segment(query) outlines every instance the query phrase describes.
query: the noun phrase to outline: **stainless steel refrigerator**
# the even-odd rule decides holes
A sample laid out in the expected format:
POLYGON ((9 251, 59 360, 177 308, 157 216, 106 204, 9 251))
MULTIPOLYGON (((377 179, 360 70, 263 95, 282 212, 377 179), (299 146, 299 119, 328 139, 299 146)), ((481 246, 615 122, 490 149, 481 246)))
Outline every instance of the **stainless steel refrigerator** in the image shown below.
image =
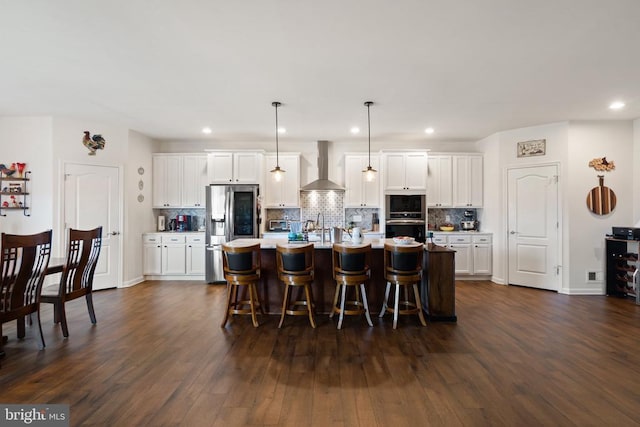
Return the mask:
POLYGON ((237 185, 211 185, 206 188, 206 252, 205 275, 207 283, 224 282, 222 255, 222 244, 240 238, 259 238, 260 208, 258 203, 259 185, 237 185))

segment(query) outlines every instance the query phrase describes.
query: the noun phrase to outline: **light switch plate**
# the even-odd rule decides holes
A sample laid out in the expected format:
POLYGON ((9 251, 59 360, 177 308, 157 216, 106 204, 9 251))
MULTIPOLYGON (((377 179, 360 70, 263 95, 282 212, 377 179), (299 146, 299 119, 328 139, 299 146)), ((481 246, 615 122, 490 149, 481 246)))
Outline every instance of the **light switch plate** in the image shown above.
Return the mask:
POLYGON ((361 222, 362 220, 362 215, 355 215, 352 217, 354 222, 361 222))

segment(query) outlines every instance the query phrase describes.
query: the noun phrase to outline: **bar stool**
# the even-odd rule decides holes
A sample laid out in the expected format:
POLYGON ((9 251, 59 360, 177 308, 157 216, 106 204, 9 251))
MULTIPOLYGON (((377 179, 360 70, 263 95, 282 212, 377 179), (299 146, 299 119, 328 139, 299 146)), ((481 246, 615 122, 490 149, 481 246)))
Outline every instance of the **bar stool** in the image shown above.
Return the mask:
POLYGON ((336 287, 330 319, 336 313, 340 314, 337 328, 341 329, 342 323, 345 315, 359 315, 364 313, 369 326, 373 326, 370 316, 365 287, 365 285, 370 279, 371 244, 358 246, 338 244, 333 244, 332 254, 333 268, 333 277, 336 282, 336 287), (353 287, 355 294, 353 300, 347 300, 347 287, 353 287), (338 300, 341 293, 340 304, 338 307, 338 300))
POLYGON ((378 317, 382 317, 388 312, 393 314, 393 328, 396 329, 399 315, 418 314, 421 324, 426 327, 426 322, 424 318, 418 287, 422 276, 422 264, 424 249, 422 244, 416 245, 392 245, 385 242, 384 253, 385 280, 387 281, 383 306, 378 317), (395 286, 395 295, 393 308, 388 306, 388 299, 392 282, 395 286), (408 287, 413 287, 413 302, 409 298, 408 287), (400 301, 400 286, 404 287, 404 300, 400 301))
POLYGON ((278 244, 276 247, 276 260, 279 280, 285 284, 282 311, 278 328, 282 326, 286 314, 293 315, 308 315, 311 326, 315 329, 316 325, 313 313, 313 300, 311 294, 311 285, 314 280, 314 244, 309 244, 302 246, 282 246, 278 244), (290 291, 291 287, 303 288, 305 293, 305 300, 297 300, 290 303, 290 291))
POLYGON ((223 244, 223 267, 225 280, 227 281, 227 303, 225 317, 220 327, 225 327, 230 314, 251 314, 253 326, 256 327, 260 326, 255 315, 258 308, 263 315, 264 313, 258 297, 256 284, 260 279, 260 244, 248 246, 232 246, 227 244, 223 244), (244 299, 239 300, 239 287, 246 286, 242 294, 244 299), (248 292, 248 301, 246 298, 246 292, 248 292))

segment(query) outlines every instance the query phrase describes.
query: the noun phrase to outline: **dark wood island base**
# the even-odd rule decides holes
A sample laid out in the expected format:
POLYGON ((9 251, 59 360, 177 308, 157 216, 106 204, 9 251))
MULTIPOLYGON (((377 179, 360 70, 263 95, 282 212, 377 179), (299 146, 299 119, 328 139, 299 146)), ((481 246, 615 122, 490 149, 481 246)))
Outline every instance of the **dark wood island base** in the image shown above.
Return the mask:
MULTIPOLYGON (((421 294, 424 313, 430 321, 444 321, 453 322, 457 321, 455 310, 454 251, 437 245, 425 244, 424 270, 421 288, 421 294)), ((312 290, 316 314, 330 314, 336 285, 332 277, 332 250, 330 246, 325 247, 317 245, 315 249, 315 280, 312 286, 312 290)), ((276 254, 275 245, 261 249, 261 282, 258 286, 258 291, 261 302, 266 313, 280 315, 284 291, 284 286, 277 278, 276 254)), ((378 315, 383 305, 386 284, 384 277, 384 248, 381 243, 372 248, 371 280, 367 287, 367 292, 369 308, 372 315, 378 315)))

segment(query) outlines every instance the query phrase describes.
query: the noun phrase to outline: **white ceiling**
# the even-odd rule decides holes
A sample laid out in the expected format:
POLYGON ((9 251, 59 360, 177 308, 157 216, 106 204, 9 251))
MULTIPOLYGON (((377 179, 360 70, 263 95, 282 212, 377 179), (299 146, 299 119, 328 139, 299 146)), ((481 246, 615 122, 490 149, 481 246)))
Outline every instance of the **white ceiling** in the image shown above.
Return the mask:
POLYGON ((474 141, 498 131, 565 120, 624 119, 640 118, 640 0, 264 0, 226 1, 214 0, 107 0, 0 0, 0 115, 60 115, 125 126, 155 138, 177 140, 274 140, 275 115, 271 101, 282 101, 278 119, 287 132, 280 141, 361 140, 366 137, 366 108, 362 103, 371 99, 371 137, 380 141, 474 141), (628 106, 617 113, 607 109, 609 102, 620 99, 628 106), (365 132, 356 137, 348 132, 355 124, 365 132), (199 132, 206 124, 214 130, 209 137, 199 132), (429 137, 423 131, 432 125, 437 131, 429 137))

